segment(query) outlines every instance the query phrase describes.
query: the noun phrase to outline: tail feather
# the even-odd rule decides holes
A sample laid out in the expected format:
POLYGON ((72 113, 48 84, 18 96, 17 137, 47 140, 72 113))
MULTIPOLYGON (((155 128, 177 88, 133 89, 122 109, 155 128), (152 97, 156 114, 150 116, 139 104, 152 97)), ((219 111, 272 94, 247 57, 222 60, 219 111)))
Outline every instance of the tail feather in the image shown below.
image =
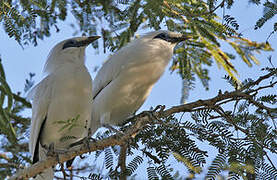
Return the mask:
POLYGON ((35 180, 53 180, 54 178, 54 172, 52 168, 48 168, 50 169, 47 169, 41 173, 35 176, 37 177, 33 178, 35 180))
MULTIPOLYGON (((53 168, 50 168, 43 171, 43 172, 37 175, 35 175, 37 176, 32 179, 36 180, 53 180, 54 178, 54 172, 53 168)), ((39 145, 39 160, 43 160, 47 158, 46 153, 47 155, 47 150, 41 146, 40 142, 39 145)))

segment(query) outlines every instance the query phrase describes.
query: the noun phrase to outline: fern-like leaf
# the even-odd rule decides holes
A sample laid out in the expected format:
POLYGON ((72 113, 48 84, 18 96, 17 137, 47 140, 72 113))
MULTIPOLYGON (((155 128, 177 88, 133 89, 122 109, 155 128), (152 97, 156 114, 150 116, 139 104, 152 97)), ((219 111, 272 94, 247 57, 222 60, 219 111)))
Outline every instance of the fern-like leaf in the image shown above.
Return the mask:
POLYGON ((128 163, 127 168, 128 175, 132 175, 137 169, 142 162, 143 162, 143 158, 139 156, 136 156, 132 161, 128 163))
POLYGON ((226 163, 226 156, 225 154, 221 154, 219 153, 212 162, 213 163, 209 166, 208 171, 206 175, 205 179, 212 179, 214 180, 216 177, 223 169, 226 163))
POLYGON ((105 167, 108 169, 113 166, 114 162, 113 161, 113 155, 110 147, 104 149, 105 155, 105 167))
POLYGON ((159 178, 156 172, 156 169, 155 168, 150 166, 151 167, 147 167, 147 175, 149 180, 158 180, 159 178))

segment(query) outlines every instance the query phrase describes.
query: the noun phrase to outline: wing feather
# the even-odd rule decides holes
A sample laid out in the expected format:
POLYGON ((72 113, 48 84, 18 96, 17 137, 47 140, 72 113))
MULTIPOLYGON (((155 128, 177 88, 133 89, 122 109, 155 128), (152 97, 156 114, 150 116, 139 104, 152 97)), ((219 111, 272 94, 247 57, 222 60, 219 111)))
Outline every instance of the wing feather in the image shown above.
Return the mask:
MULTIPOLYGON (((128 66, 132 65, 132 56, 129 55, 133 53, 128 51, 126 53, 125 48, 127 47, 124 47, 121 49, 109 58, 102 66, 98 72, 93 82, 93 87, 92 91, 93 99, 110 83, 119 75, 121 71, 128 66), (130 60, 126 61, 126 59, 127 58, 130 60)), ((132 45, 132 43, 128 45, 128 46, 132 45)))
POLYGON ((42 125, 46 118, 51 97, 51 93, 52 89, 51 86, 53 78, 53 75, 50 75, 45 78, 38 84, 29 92, 28 97, 32 99, 33 100, 32 107, 31 131, 30 136, 29 145, 29 149, 32 156, 32 160, 35 156, 35 149, 38 141, 39 135, 41 131, 42 125))
POLYGON ((116 64, 114 60, 109 60, 105 62, 102 67, 97 74, 93 82, 93 88, 92 92, 93 94, 93 98, 94 100, 96 96, 110 83, 115 79, 120 72, 121 69, 122 68, 117 66, 121 65, 120 63, 116 64))

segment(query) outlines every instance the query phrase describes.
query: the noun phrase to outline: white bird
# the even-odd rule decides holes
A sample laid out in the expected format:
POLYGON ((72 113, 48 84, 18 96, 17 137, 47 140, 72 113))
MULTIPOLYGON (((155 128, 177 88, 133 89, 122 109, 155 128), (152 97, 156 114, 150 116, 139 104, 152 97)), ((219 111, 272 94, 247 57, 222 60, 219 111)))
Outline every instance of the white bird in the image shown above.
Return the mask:
POLYGON ((151 32, 131 42, 111 56, 103 65, 97 74, 94 80, 93 93, 93 101, 92 120, 91 127, 107 125, 118 125, 131 116, 140 108, 150 93, 153 86, 162 75, 164 73, 165 69, 173 55, 173 50, 176 44, 189 38, 188 36, 163 30, 158 30, 160 31, 151 32))
MULTIPOLYGON (((57 44, 51 51, 45 64, 44 71, 47 76, 37 85, 32 89, 28 95, 28 98, 33 100, 32 110, 31 129, 29 145, 29 150, 32 156, 33 163, 46 158, 46 154, 51 144, 55 151, 68 149, 71 144, 80 140, 88 135, 88 129, 90 125, 91 118, 92 98, 92 82, 91 77, 85 65, 85 50, 86 46, 100 37, 98 36, 92 36, 90 37, 78 37, 65 40, 57 44)), ((36 176, 36 179, 53 179, 54 173, 52 168, 46 170, 42 173, 36 176)))

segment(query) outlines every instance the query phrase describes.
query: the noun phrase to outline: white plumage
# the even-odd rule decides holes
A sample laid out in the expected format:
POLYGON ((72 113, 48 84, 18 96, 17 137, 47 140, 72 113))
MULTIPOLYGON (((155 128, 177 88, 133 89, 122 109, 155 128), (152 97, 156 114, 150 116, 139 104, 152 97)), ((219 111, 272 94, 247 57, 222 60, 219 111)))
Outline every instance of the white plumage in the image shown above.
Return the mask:
MULTIPOLYGON (((92 81, 90 75, 85 66, 85 49, 88 44, 99 38, 98 36, 94 36, 90 37, 82 37, 74 38, 60 42, 53 48, 48 57, 44 70, 47 76, 29 92, 28 98, 33 99, 32 112, 31 129, 29 145, 29 149, 32 156, 33 163, 46 158, 46 153, 50 145, 53 144, 55 150, 63 150, 68 149, 71 144, 87 136, 89 125, 90 127, 92 102, 92 81), (70 129, 69 127, 62 129, 65 125, 65 123, 61 123, 69 120, 76 119, 70 123, 74 126, 70 129), (66 141, 62 138, 70 137, 66 141)), ((47 169, 44 173, 37 175, 36 179, 53 179, 53 169, 47 169)))
POLYGON ((125 120, 136 112, 140 108, 150 93, 153 86, 162 75, 173 54, 173 50, 176 44, 187 39, 187 36, 177 33, 161 30, 159 31, 151 32, 140 38, 136 39, 118 51, 105 62, 97 74, 94 81, 93 92, 93 99, 92 121, 91 125, 92 129, 99 126, 107 124, 110 125, 117 125, 125 120))

